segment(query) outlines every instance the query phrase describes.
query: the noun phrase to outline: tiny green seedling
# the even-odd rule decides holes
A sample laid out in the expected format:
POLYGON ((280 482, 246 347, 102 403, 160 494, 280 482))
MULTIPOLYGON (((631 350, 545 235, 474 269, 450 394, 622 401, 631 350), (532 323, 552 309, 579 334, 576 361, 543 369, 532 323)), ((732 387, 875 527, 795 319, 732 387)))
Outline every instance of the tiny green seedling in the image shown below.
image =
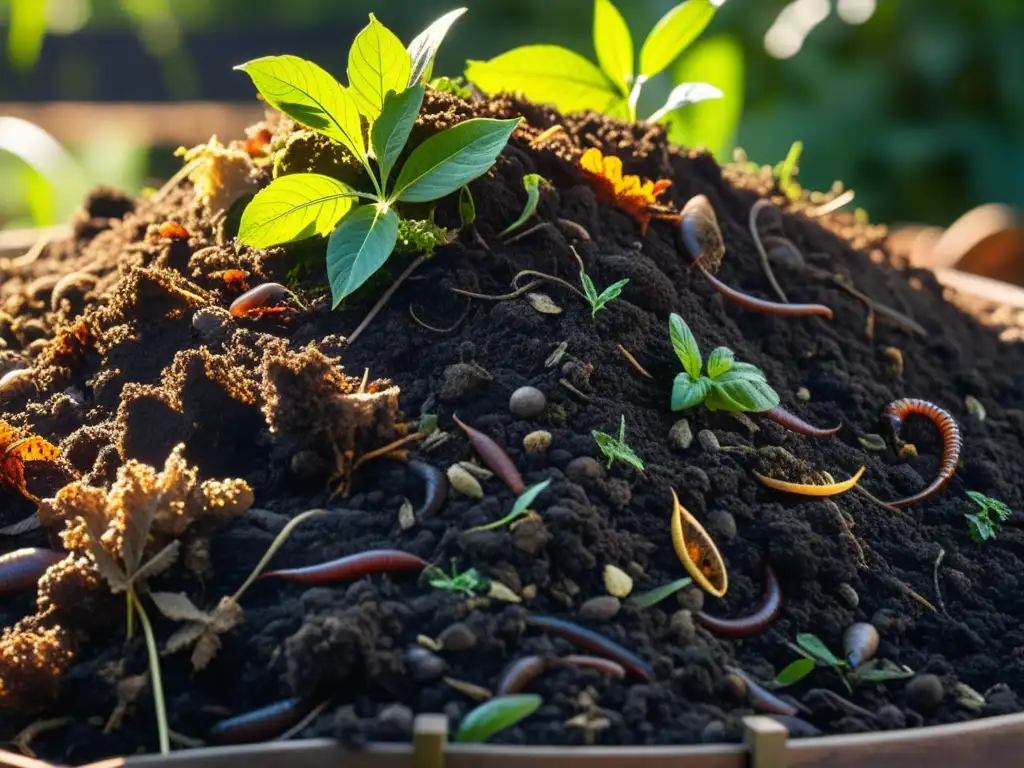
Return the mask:
POLYGON ((280 176, 255 195, 242 214, 238 242, 253 247, 268 247, 320 235, 328 237, 326 263, 334 307, 360 287, 385 264, 399 240, 400 218, 395 205, 431 202, 449 195, 491 168, 519 121, 477 118, 464 121, 429 137, 410 152, 401 168, 396 168, 424 101, 425 87, 437 51, 449 27, 465 9, 458 9, 437 20, 406 48, 392 32, 370 14, 370 22, 355 38, 348 57, 348 87, 343 86, 318 65, 295 56, 272 56, 256 59, 235 67, 247 73, 266 102, 302 125, 321 134, 355 158, 365 171, 367 187, 359 189, 334 178, 316 173, 297 173, 280 176), (356 206, 357 198, 369 203, 356 206))
POLYGON ((460 224, 462 228, 472 225, 476 219, 476 212, 475 201, 468 185, 464 185, 459 189, 458 208, 460 219, 460 224))
POLYGON ((510 524, 526 514, 530 506, 536 499, 550 484, 551 480, 547 479, 526 489, 516 500, 509 514, 502 518, 491 523, 471 528, 466 532, 471 532, 493 530, 510 524))
POLYGON ((965 516, 967 520, 971 537, 975 542, 982 543, 996 537, 998 525, 1007 521, 1012 513, 1006 504, 975 491, 967 491, 967 495, 979 508, 978 513, 966 513, 965 516))
POLYGON ((774 681, 777 688, 792 685, 803 679, 817 667, 833 668, 848 690, 852 690, 851 683, 876 683, 909 678, 915 673, 907 669, 888 669, 875 666, 873 662, 868 662, 855 669, 846 661, 833 654, 819 637, 811 633, 799 633, 796 638, 796 644, 786 643, 801 656, 781 670, 774 681))
POLYGON ((609 434, 600 431, 594 430, 592 434, 601 452, 609 460, 607 465, 610 469, 617 459, 625 462, 642 472, 645 468, 642 460, 625 441, 625 418, 623 414, 621 417, 619 434, 617 438, 609 434))
POLYGON ((580 277, 585 297, 592 311, 592 318, 596 318, 596 314, 614 299, 618 298, 625 286, 629 283, 629 279, 622 279, 611 284, 598 294, 596 287, 581 265, 580 270, 580 277))
POLYGON ((498 235, 504 237, 522 226, 535 212, 539 202, 541 187, 550 188, 550 183, 537 173, 524 175, 523 184, 527 194, 527 199, 523 210, 518 218, 498 235))
POLYGON ((791 146, 784 160, 775 166, 774 171, 778 186, 790 201, 798 201, 802 193, 802 188, 796 180, 799 169, 799 160, 802 153, 803 145, 801 141, 796 141, 791 146))
POLYGON ((475 569, 471 568, 461 573, 458 572, 454 557, 451 562, 451 575, 445 573, 442 569, 435 566, 430 568, 427 580, 429 585, 437 589, 455 592, 461 592, 469 596, 487 593, 490 587, 490 581, 475 569))
POLYGON ((710 411, 745 412, 760 412, 776 407, 780 403, 779 395, 767 382, 763 372, 754 365, 737 361, 732 351, 725 347, 718 347, 711 352, 707 361, 707 375, 702 375, 703 362, 700 350, 694 335, 679 315, 673 313, 670 317, 670 335, 673 348, 684 369, 674 380, 671 398, 671 410, 676 411, 688 409, 703 403, 710 411))
MULTIPOLYGON (((536 102, 553 104, 564 113, 591 110, 636 122, 640 93, 645 83, 668 67, 691 42, 698 37, 712 19, 720 3, 712 0, 687 0, 671 8, 656 24, 643 43, 637 70, 632 36, 624 19, 610 0, 594 0, 593 39, 598 65, 572 51, 557 45, 530 45, 516 48, 487 61, 467 62, 466 78, 486 93, 517 92, 536 102)), ((648 122, 662 122, 678 108, 701 101, 723 97, 722 91, 706 82, 681 83, 672 90, 663 106, 648 117, 648 122)))
POLYGON ((648 608, 661 602, 692 583, 693 579, 689 577, 682 578, 640 594, 630 598, 629 602, 641 608, 648 608))

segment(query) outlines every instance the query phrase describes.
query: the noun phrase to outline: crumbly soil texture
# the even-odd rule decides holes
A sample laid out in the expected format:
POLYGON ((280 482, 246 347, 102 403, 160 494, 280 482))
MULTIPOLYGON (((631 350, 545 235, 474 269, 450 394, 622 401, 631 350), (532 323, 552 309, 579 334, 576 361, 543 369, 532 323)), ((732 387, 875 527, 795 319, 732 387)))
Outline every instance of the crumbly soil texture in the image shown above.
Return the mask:
MULTIPOLYGON (((885 228, 841 212, 815 218, 811 196, 789 203, 770 177, 668 145, 661 129, 589 115, 566 116, 507 99, 474 103, 433 95, 413 140, 470 115, 525 117, 492 171, 470 185, 477 216, 405 281, 353 344, 348 336, 416 254, 394 254, 383 271, 336 311, 331 309, 320 239, 260 251, 236 243, 237 210, 210 215, 188 181, 144 199, 98 189, 75 216, 72 237, 3 264, 2 368, 29 370, 0 391, 3 419, 61 446, 62 465, 29 464, 28 488, 44 499, 76 477, 107 488, 127 460, 160 466, 178 443, 203 478, 241 477, 253 487, 256 504, 148 585, 151 590, 185 593, 204 610, 236 590, 289 519, 310 508, 327 512, 298 526, 271 562, 274 569, 305 566, 375 548, 404 549, 444 568, 475 569, 522 597, 520 603, 432 588, 421 575, 396 573, 312 586, 264 578, 240 599, 244 615, 205 670, 193 671, 188 650, 160 657, 169 726, 175 734, 201 741, 224 718, 294 697, 326 705, 297 735, 337 737, 350 744, 409 739, 413 713, 444 713, 454 728, 483 694, 462 682, 493 692, 506 665, 523 655, 562 656, 574 647, 524 624, 531 612, 575 621, 621 644, 653 665, 655 680, 609 678, 589 669, 554 665, 525 689, 544 698, 538 712, 493 738, 498 744, 637 745, 737 742, 751 707, 727 670, 736 667, 766 683, 798 656, 788 644, 811 631, 841 654, 843 630, 855 621, 873 622, 880 634, 877 659, 939 680, 846 684, 824 667, 783 691, 822 733, 852 733, 934 725, 1020 711, 1024 694, 1024 386, 1024 347, 955 306, 931 273, 897 263, 885 252, 885 228), (673 182, 663 201, 679 209, 691 196, 706 195, 717 213, 727 249, 719 278, 758 297, 774 298, 747 225, 751 204, 769 195, 782 213, 762 216, 762 231, 792 240, 801 258, 776 243, 771 264, 790 301, 829 305, 835 319, 762 316, 728 302, 689 264, 672 224, 655 220, 644 234, 626 213, 598 202, 575 161, 590 146, 622 158, 626 172, 673 182), (807 439, 760 417, 669 409, 672 380, 681 369, 667 333, 672 311, 686 319, 705 353, 721 344, 763 369, 788 410, 821 427, 843 424, 832 439, 807 439), (531 516, 512 527, 470 532, 509 513, 515 496, 497 477, 483 480, 479 500, 452 490, 438 512, 409 519, 400 509, 423 504, 423 484, 400 459, 371 460, 350 471, 353 459, 413 430, 423 415, 435 415, 441 436, 406 445, 411 458, 442 468, 481 460, 453 419, 455 415, 503 445, 529 485, 550 479, 531 516), (830 499, 789 496, 762 486, 753 471, 793 480, 848 477, 866 464, 861 485, 878 499, 898 499, 921 489, 938 471, 942 442, 933 424, 915 417, 903 429, 917 455, 865 448, 886 404, 900 397, 923 397, 950 411, 963 428, 964 448, 954 480, 934 499, 897 512, 855 491, 830 499), (729 590, 720 600, 691 587, 650 608, 605 600, 604 567, 625 570, 639 594, 685 576, 669 534, 673 491, 716 541, 729 570, 729 590), (623 294, 595 316, 576 293, 553 281, 538 286, 562 311, 539 313, 524 294, 505 299, 518 272, 532 270, 580 284, 574 250, 599 288, 628 277, 623 294), (778 575, 784 600, 778 619, 760 634, 740 640, 717 637, 694 622, 696 610, 734 618, 750 613, 761 599, 765 559, 778 575), (236 319, 225 310, 240 291, 222 272, 245 270, 249 286, 273 280, 293 287, 304 306, 291 314, 236 319), (1017 512, 983 545, 969 537, 967 489, 1000 499, 1017 512), (591 431, 616 432, 624 416, 627 440, 647 469, 604 465, 591 431), (523 209, 527 172, 547 178, 530 233, 509 242, 498 235, 523 209), (510 413, 510 395, 524 385, 545 393, 544 412, 527 420, 510 413), (843 282, 920 323, 927 335, 910 331, 841 287, 843 282), (551 434, 546 450, 524 450, 524 437, 540 429, 551 434), (350 481, 333 497, 328 478, 343 464, 350 481), (187 239, 160 236, 168 221, 185 227, 187 239), (535 146, 530 142, 554 124, 566 128, 535 146)), ((126 640, 124 600, 85 578, 47 597, 67 601, 64 625, 73 653, 49 694, 10 701, 0 715, 0 742, 38 728, 28 747, 42 758, 72 763, 158 750, 156 721, 142 636, 126 640)), ((8 628, 38 610, 32 590, 0 598, 0 618, 8 628)), ((0 525, 32 515, 35 506, 9 490, 0 507, 0 525)), ((61 543, 46 529, 2 539, 3 550, 61 543)), ((446 199, 433 211, 437 224, 459 229, 458 202, 446 199)), ((179 627, 148 606, 160 647, 179 627)), ((276 141, 295 127, 268 117, 276 141)), ((8 652, 3 674, 18 672, 8 652)))

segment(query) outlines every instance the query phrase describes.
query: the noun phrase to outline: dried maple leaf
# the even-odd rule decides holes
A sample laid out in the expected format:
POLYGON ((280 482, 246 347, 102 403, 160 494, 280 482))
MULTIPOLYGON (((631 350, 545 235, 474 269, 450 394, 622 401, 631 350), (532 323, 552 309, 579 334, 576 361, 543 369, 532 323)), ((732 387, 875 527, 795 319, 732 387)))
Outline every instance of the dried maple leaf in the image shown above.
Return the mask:
POLYGON ((242 622, 243 610, 232 596, 223 597, 213 611, 205 612, 194 605, 189 597, 182 593, 154 592, 150 596, 154 603, 164 616, 174 621, 186 623, 169 638, 163 654, 172 654, 194 645, 191 660, 194 670, 199 671, 205 668, 216 655, 221 646, 220 635, 225 634, 242 622))
POLYGON ((678 219, 678 213, 659 204, 658 199, 673 183, 667 179, 641 181, 638 175, 623 175, 623 166, 620 158, 613 156, 604 156, 598 148, 590 148, 579 158, 579 167, 594 190, 599 202, 615 205, 635 219, 640 224, 641 233, 645 233, 651 218, 678 219))
POLYGON ((29 500, 39 502, 38 498, 27 490, 24 474, 25 463, 32 462, 56 461, 60 455, 59 449, 44 439, 35 435, 24 436, 15 428, 4 422, 0 422, 0 486, 16 490, 29 500))

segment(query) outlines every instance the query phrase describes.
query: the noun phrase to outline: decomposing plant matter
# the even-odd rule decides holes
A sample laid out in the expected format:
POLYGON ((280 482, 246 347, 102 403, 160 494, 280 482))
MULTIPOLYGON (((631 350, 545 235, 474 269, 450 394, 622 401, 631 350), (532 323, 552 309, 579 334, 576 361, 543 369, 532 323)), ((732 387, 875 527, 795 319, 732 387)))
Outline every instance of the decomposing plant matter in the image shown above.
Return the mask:
POLYGON ((894 401, 885 407, 884 418, 892 432, 892 437, 898 448, 903 446, 899 436, 902 425, 908 416, 915 414, 921 415, 931 420, 939 430, 942 440, 942 451, 940 468, 936 478, 922 490, 908 497, 888 502, 891 507, 902 508, 926 500, 945 487, 955 474, 963 442, 960 427, 948 412, 932 403, 916 398, 906 398, 894 401))
POLYGON ((723 597, 728 588, 728 573, 723 560, 713 540, 704 528, 688 510, 680 504, 674 488, 672 494, 673 506, 670 523, 672 542, 678 558, 692 578, 706 591, 716 597, 723 597))
POLYGON ((38 501, 38 498, 27 489, 24 475, 25 463, 32 462, 56 461, 60 455, 59 449, 41 437, 26 434, 4 422, 0 422, 0 487, 15 490, 31 501, 38 501))
POLYGON ((671 180, 666 179, 641 181, 638 175, 624 175, 622 160, 614 155, 605 156, 599 149, 591 147, 579 158, 579 167, 594 190, 599 201, 619 208, 636 220, 644 234, 652 218, 678 220, 679 214, 662 206, 658 199, 671 185, 671 180))

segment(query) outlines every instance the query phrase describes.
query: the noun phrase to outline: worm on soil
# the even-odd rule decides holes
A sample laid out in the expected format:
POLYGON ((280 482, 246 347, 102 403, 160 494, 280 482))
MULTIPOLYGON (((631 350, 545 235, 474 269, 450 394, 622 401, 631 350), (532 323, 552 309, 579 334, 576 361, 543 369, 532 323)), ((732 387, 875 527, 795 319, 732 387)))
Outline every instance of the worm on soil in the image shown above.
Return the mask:
POLYGON ((932 403, 921 399, 913 398, 904 398, 892 402, 885 409, 884 416, 892 430, 894 439, 899 442, 899 434, 903 423, 908 416, 915 414, 921 415, 931 420, 940 431, 943 445, 940 468, 936 478, 921 491, 903 499, 887 502, 891 507, 902 508, 926 500, 945 487, 955 474, 963 443, 961 431, 957 423, 948 412, 932 403))
POLYGON ((407 463, 409 470, 424 482, 424 503, 416 513, 416 517, 420 519, 435 514, 442 506, 446 500, 448 489, 448 482, 444 473, 438 468, 428 463, 416 460, 412 460, 407 463))
POLYGON ((772 567, 765 561, 763 569, 765 585, 764 594, 761 602, 753 612, 747 616, 736 619, 729 619, 712 616, 703 611, 696 612, 696 620, 700 625, 717 635, 729 638, 743 638, 757 634, 769 626, 777 617, 782 605, 782 594, 778 580, 772 567))
POLYGON ((783 700, 767 690, 754 680, 741 669, 734 667, 726 667, 726 670, 742 679, 746 685, 748 702, 757 710, 765 713, 788 716, 795 716, 799 711, 797 707, 783 700))
POLYGON ((469 426, 459 419, 457 415, 453 415, 453 419, 466 434, 474 448, 488 467, 505 482, 508 487, 518 496, 525 492, 525 485, 519 472, 505 450, 495 441, 485 434, 469 426))
POLYGON ((829 307, 818 304, 800 304, 778 303, 757 298, 741 292, 719 280, 702 264, 697 262, 696 266, 710 283, 714 289, 731 301, 744 308, 758 313, 780 316, 822 316, 832 320, 833 312, 829 307))
POLYGON ((628 671, 648 681, 655 681, 654 669, 650 665, 632 652, 611 640, 597 633, 568 621, 552 617, 533 615, 525 617, 526 625, 541 631, 561 637, 582 648, 615 661, 628 671))
POLYGON ((40 577, 45 573, 48 568, 64 559, 66 554, 43 548, 24 548, 0 555, 0 595, 9 595, 35 587, 40 577))
POLYGON ((759 415, 766 417, 788 429, 799 434, 810 437, 829 437, 839 432, 842 426, 841 424, 833 428, 820 428, 812 425, 780 407, 776 407, 760 412, 759 415))
POLYGON ((503 673, 496 688, 496 696, 502 696, 517 693, 522 691, 545 671, 546 663, 542 657, 537 655, 528 655, 517 659, 508 666, 503 673))
POLYGON ((622 665, 612 660, 595 656, 570 654, 555 660, 557 662, 594 670, 607 676, 621 679, 625 677, 626 671, 622 665))
POLYGON ((247 743, 271 740, 288 730, 301 721, 311 710, 310 703, 301 699, 293 698, 273 703, 264 707, 220 721, 210 728, 207 739, 209 743, 218 745, 247 743))
POLYGON ((277 578, 305 585, 319 585, 332 583, 375 573, 421 570, 427 566, 427 562, 410 553, 389 549, 378 549, 363 552, 307 567, 272 571, 262 574, 259 579, 277 578))
POLYGON ((760 257, 762 268, 775 293, 783 303, 789 303, 788 298, 776 279, 770 263, 768 255, 762 241, 757 225, 757 219, 761 211, 770 208, 774 209, 774 204, 770 200, 760 199, 752 206, 749 216, 749 228, 760 257))

